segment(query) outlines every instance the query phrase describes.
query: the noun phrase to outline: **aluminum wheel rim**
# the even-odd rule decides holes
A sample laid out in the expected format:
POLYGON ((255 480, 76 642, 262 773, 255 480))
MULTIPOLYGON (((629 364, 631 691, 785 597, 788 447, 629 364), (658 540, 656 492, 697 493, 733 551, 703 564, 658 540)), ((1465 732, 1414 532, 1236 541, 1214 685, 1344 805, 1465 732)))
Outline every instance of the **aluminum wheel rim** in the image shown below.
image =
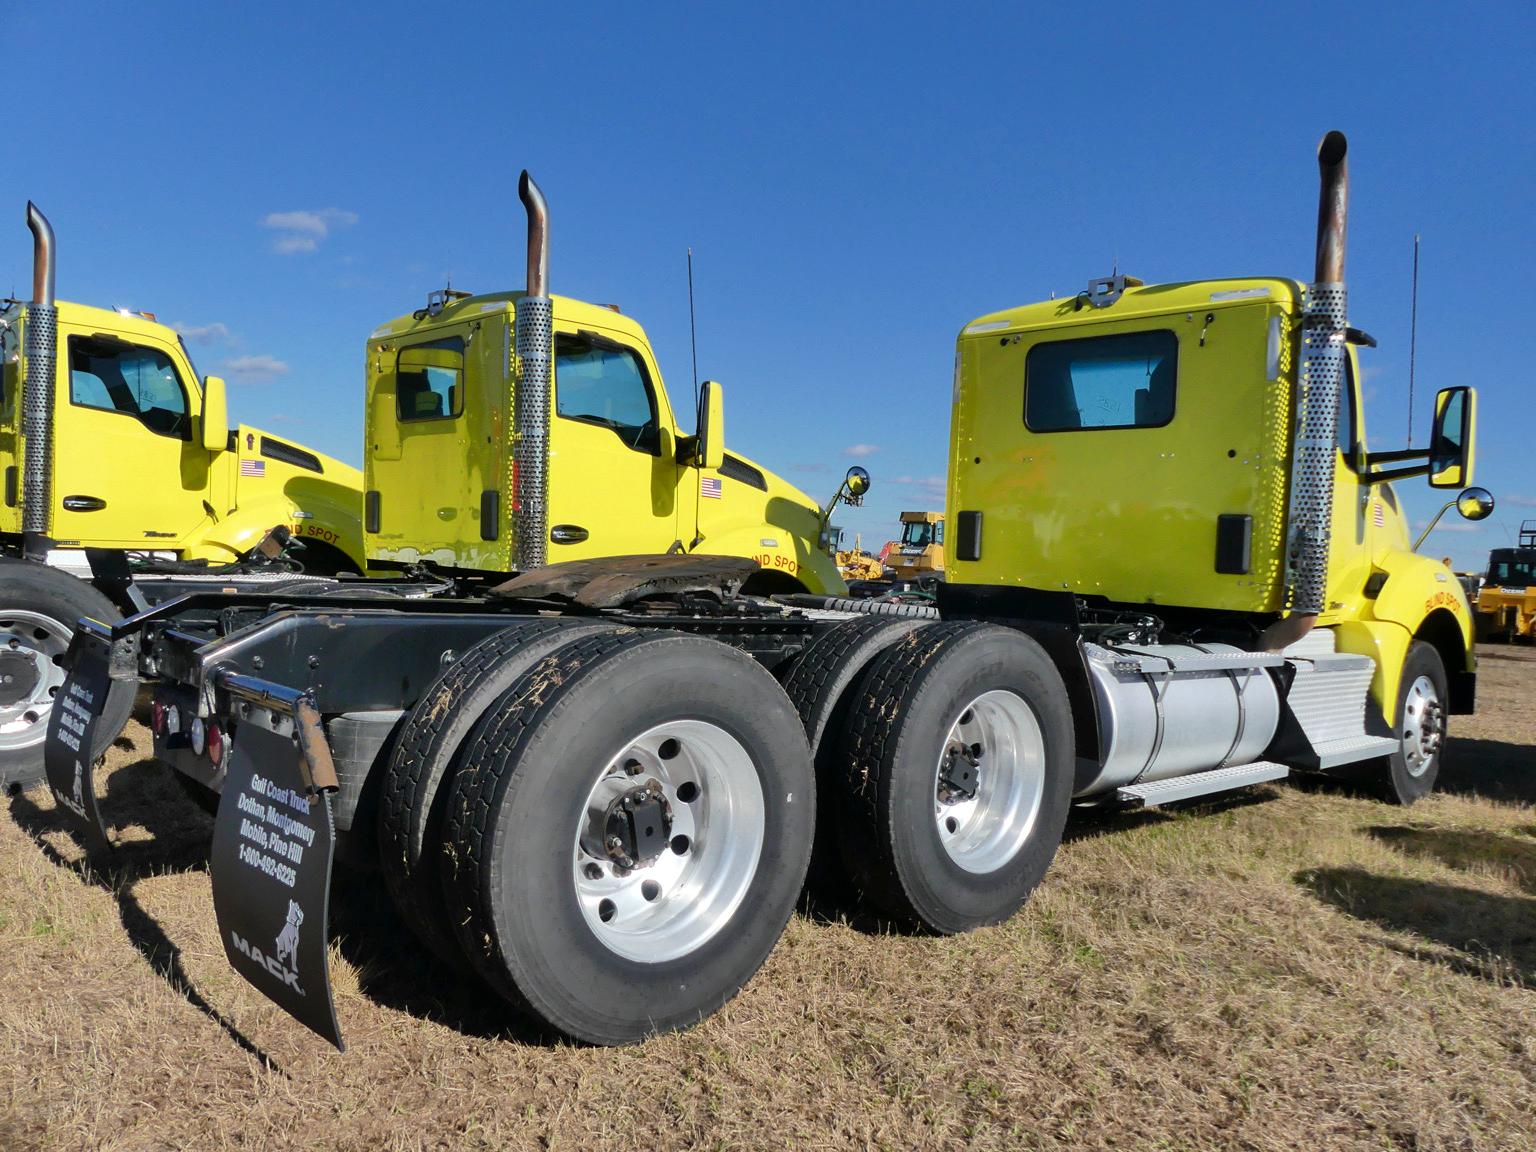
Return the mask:
POLYGON ((1428 676, 1419 676, 1410 687, 1405 698, 1401 736, 1404 759, 1408 773, 1414 777, 1420 777, 1426 772, 1440 750, 1445 730, 1444 713, 1435 683, 1428 676))
POLYGON ((1045 778, 1045 752, 1043 736, 1036 715, 1022 697, 1008 690, 991 690, 974 699, 958 713, 947 734, 936 770, 934 786, 934 814, 940 842, 949 858, 962 869, 977 874, 993 873, 1015 857, 1033 829, 1043 798, 1045 778), (946 767, 952 754, 966 750, 974 757, 977 777, 973 797, 958 797, 946 782, 946 767))
POLYGON ((0 611, 0 648, 24 655, 31 661, 33 679, 25 698, 9 705, 0 706, 0 751, 10 751, 32 746, 44 740, 54 697, 66 678, 66 671, 57 661, 67 650, 73 632, 68 626, 50 616, 27 610, 0 611))
POLYGON ((678 720, 651 728, 624 746, 606 765, 587 796, 577 822, 572 875, 577 900, 588 927, 605 947, 628 960, 658 964, 694 952, 720 932, 736 913, 756 874, 766 834, 766 801, 754 762, 742 743, 723 728, 705 721, 678 720), (669 845, 654 859, 629 869, 619 866, 604 849, 607 815, 613 802, 634 788, 650 786, 657 783, 670 809, 669 845))

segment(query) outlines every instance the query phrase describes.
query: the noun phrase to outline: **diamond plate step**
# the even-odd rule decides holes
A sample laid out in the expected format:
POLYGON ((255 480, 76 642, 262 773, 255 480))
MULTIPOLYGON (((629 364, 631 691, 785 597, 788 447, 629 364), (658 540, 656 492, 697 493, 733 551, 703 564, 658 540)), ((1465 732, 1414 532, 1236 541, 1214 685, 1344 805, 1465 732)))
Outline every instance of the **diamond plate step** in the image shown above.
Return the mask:
POLYGON ((1396 739, 1364 735, 1357 735, 1326 741, 1315 745, 1316 762, 1315 767, 1319 769, 1328 769, 1361 761, 1385 756, 1400 749, 1400 743, 1396 739))
POLYGON ((1231 790, 1286 777, 1291 770, 1286 766, 1265 761, 1201 772, 1152 782, 1129 785, 1117 790, 1118 800, 1133 807, 1153 807, 1172 802, 1231 790))

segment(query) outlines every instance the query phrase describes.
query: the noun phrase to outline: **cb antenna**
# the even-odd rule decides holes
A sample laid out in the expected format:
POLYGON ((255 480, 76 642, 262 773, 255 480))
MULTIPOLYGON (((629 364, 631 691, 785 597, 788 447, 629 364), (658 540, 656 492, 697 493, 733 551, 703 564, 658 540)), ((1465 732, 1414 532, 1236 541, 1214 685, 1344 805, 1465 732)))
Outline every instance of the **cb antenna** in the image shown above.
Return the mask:
POLYGON ((1416 233, 1414 237, 1411 302, 1410 339, 1410 360, 1408 402, 1408 426, 1407 447, 1412 448, 1416 346, 1417 289, 1419 272, 1420 235, 1416 233))
POLYGON ((695 314, 692 262, 692 251, 690 245, 687 249, 687 266, 690 327, 690 341, 692 358, 693 380, 693 394, 695 410, 697 412, 699 401, 699 386, 697 362, 695 314))

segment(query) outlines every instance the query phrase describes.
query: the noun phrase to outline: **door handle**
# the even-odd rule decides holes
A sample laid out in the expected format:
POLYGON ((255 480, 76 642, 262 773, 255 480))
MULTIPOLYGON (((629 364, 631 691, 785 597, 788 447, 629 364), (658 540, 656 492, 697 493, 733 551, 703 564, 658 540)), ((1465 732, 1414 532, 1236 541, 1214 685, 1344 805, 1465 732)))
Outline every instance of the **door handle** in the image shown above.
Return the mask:
POLYGON ((573 544, 586 541, 589 536, 589 531, 579 525, 560 524, 552 527, 550 535, 553 542, 559 544, 573 544))
POLYGON ((70 495, 62 498, 62 506, 64 510, 76 512, 86 512, 103 510, 107 507, 105 499, 84 495, 70 495))

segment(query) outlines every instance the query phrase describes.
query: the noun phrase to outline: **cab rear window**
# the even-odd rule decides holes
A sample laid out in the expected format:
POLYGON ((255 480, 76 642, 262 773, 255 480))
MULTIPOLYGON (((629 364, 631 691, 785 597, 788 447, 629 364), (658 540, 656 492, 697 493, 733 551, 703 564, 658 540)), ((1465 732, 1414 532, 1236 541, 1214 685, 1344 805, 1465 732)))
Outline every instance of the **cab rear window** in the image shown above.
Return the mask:
POLYGON ((1023 421, 1031 431, 1046 432, 1163 426, 1172 421, 1175 405, 1178 339, 1170 329, 1037 343, 1026 355, 1023 421))
POLYGON ((397 418, 401 423, 455 418, 462 414, 464 401, 464 341, 457 337, 401 348, 396 360, 396 390, 397 418))

